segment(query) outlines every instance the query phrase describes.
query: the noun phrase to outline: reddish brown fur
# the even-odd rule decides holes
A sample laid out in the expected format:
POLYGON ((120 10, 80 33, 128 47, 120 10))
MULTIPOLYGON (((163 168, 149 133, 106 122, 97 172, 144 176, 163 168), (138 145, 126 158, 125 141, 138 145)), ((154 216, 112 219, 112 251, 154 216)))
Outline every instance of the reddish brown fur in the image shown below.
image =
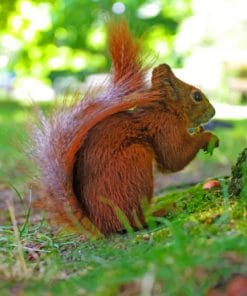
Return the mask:
POLYGON ((116 215, 114 206, 122 210, 133 228, 137 227, 134 217, 137 213, 138 220, 144 223, 141 207, 142 200, 152 200, 153 184, 152 166, 154 158, 162 171, 175 172, 185 167, 195 156, 199 149, 206 147, 212 136, 210 133, 201 133, 193 136, 188 133, 188 127, 187 117, 183 114, 174 113, 173 109, 176 105, 171 108, 166 103, 165 96, 159 101, 133 111, 125 111, 111 116, 90 130, 86 139, 79 153, 74 172, 74 181, 75 193, 80 199, 87 216, 101 232, 106 233, 121 231, 123 227, 116 215), (102 201, 102 197, 110 201, 112 207, 102 201))
POLYGON ((134 39, 129 30, 127 22, 123 18, 122 21, 117 23, 117 22, 109 23, 108 28, 108 47, 112 62, 113 70, 113 79, 114 83, 123 80, 128 81, 127 83, 132 85, 132 89, 136 87, 135 81, 130 77, 139 73, 138 78, 144 82, 145 69, 143 69, 142 62, 140 59, 140 53, 141 45, 139 41, 134 39))
POLYGON ((143 68, 140 62, 140 46, 132 37, 125 21, 111 25, 109 32, 109 48, 113 63, 113 77, 112 82, 105 92, 93 100, 89 99, 80 102, 69 110, 55 114, 50 121, 44 118, 41 121, 41 130, 37 130, 34 134, 34 139, 36 144, 35 159, 42 173, 39 182, 45 193, 40 199, 41 206, 47 209, 56 219, 71 225, 76 221, 86 227, 88 222, 96 226, 104 234, 123 230, 123 226, 115 211, 120 210, 127 218, 132 227, 137 228, 139 224, 145 224, 142 208, 143 201, 151 201, 153 190, 153 179, 152 168, 154 159, 162 171, 174 172, 180 170, 192 160, 200 149, 205 149, 210 140, 214 136, 210 133, 202 132, 192 135, 188 133, 188 128, 195 126, 210 119, 214 114, 214 110, 206 98, 200 91, 203 100, 199 103, 194 101, 191 94, 198 90, 175 77, 169 66, 164 64, 156 67, 153 71, 151 88, 147 89, 144 79, 147 69, 143 68))

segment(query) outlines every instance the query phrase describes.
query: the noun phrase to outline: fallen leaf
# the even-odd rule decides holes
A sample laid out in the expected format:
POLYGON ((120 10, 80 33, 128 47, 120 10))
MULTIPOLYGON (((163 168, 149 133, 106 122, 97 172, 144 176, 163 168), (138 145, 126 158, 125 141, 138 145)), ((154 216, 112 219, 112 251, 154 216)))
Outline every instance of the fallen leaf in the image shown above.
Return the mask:
POLYGON ((233 277, 228 284, 226 289, 227 293, 228 296, 247 296, 247 277, 243 275, 238 275, 234 277, 233 277))
POLYGON ((220 182, 217 180, 210 180, 204 183, 202 188, 206 190, 212 189, 213 188, 217 188, 221 186, 220 182))

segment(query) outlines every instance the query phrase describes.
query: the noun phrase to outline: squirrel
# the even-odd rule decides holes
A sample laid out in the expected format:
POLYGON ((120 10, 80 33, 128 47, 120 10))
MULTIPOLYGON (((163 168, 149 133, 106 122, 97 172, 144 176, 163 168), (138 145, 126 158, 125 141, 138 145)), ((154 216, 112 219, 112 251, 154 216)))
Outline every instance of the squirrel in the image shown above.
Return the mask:
POLYGON ((39 124, 33 128, 32 138, 34 145, 33 156, 40 173, 38 177, 39 197, 36 203, 50 213, 51 218, 60 223, 72 227, 76 225, 88 229, 94 227, 101 233, 105 235, 123 231, 125 227, 121 217, 125 217, 132 228, 137 230, 140 226, 145 226, 145 219, 142 205, 144 201, 151 202, 153 193, 153 164, 155 163, 161 172, 176 172, 184 168, 196 155, 200 149, 207 151, 210 141, 214 140, 218 147, 218 139, 215 135, 200 128, 196 133, 189 133, 189 128, 196 128, 209 121, 215 115, 215 110, 201 90, 178 79, 167 64, 160 64, 152 70, 151 84, 147 82, 147 73, 151 68, 143 62, 141 51, 141 42, 133 37, 125 18, 108 24, 108 46, 112 64, 112 73, 110 82, 101 93, 95 94, 93 90, 89 90, 82 100, 77 101, 74 105, 61 108, 50 117, 40 115, 39 124))

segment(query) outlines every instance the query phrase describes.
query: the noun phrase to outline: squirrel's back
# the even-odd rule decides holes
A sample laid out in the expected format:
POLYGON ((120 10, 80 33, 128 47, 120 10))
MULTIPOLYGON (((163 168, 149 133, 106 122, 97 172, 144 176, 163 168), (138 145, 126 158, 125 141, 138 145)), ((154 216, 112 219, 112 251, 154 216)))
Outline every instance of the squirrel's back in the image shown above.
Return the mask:
POLYGON ((153 179, 152 168, 154 156, 152 147, 145 138, 144 126, 137 121, 141 118, 135 117, 135 112, 131 111, 127 111, 112 115, 91 129, 78 153, 74 168, 73 183, 75 193, 79 201, 83 206, 87 218, 103 233, 109 233, 121 231, 125 229, 120 218, 122 214, 128 221, 133 228, 137 228, 145 224, 142 208, 145 202, 149 202, 152 196, 153 188, 153 179), (135 186, 134 195, 133 194, 133 186, 135 186))

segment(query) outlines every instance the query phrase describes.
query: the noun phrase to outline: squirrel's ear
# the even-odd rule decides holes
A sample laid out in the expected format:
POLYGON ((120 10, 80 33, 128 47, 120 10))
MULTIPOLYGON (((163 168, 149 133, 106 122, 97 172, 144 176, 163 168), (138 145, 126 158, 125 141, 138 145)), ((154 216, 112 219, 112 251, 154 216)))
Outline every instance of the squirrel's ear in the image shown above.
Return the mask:
POLYGON ((168 83, 169 84, 170 79, 172 71, 169 65, 165 64, 161 64, 155 68, 154 69, 152 73, 152 87, 156 89, 160 89, 163 86, 168 83))
POLYGON ((174 77, 175 77, 169 65, 165 64, 161 64, 155 68, 154 69, 152 73, 152 88, 160 91, 160 93, 164 95, 167 98, 169 98, 173 100, 177 100, 178 98, 178 93, 176 89, 176 85, 174 83, 174 77))

